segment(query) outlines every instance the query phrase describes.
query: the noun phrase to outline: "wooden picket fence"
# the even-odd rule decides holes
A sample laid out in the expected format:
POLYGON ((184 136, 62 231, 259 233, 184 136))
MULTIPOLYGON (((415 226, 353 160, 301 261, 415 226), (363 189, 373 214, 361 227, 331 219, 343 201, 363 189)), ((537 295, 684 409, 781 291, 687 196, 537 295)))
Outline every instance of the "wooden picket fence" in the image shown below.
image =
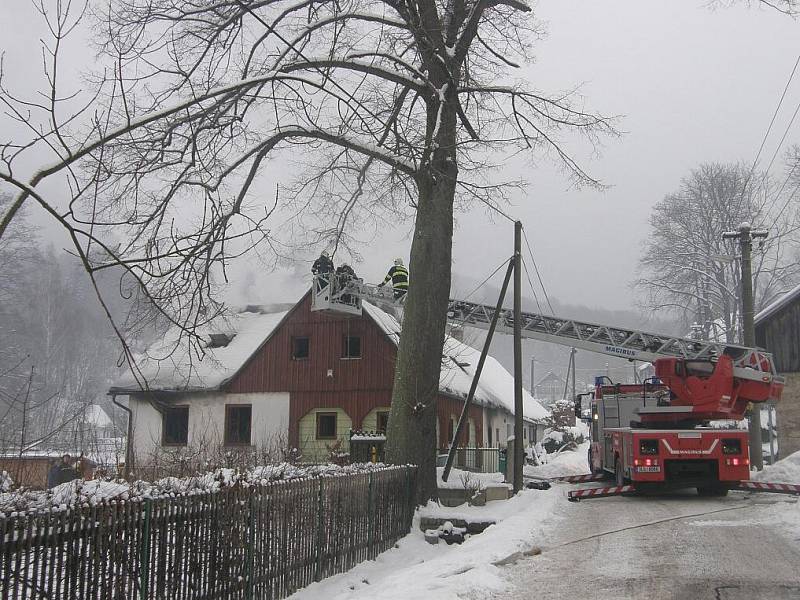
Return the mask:
POLYGON ((233 487, 214 492, 167 498, 107 502, 65 510, 0 517, 0 598, 13 600, 48 599, 174 599, 179 600, 280 599, 313 582, 348 569, 392 547, 410 529, 414 507, 416 469, 412 467, 391 467, 367 473, 276 482, 250 487, 233 487))

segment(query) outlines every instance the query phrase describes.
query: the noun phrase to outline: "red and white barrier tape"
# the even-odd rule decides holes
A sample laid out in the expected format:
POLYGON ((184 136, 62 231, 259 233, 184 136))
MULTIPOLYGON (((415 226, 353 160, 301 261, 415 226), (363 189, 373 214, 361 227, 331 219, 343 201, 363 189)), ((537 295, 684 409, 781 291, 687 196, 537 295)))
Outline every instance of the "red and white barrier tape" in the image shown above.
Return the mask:
POLYGON ((741 490, 758 491, 764 491, 777 493, 800 494, 800 485, 793 484, 775 483, 752 481, 742 481, 737 488, 741 490))
POLYGON ((597 488, 590 488, 572 491, 568 492, 568 500, 572 501, 576 501, 587 498, 605 497, 625 494, 628 493, 634 493, 636 490, 633 485, 625 485, 621 486, 617 486, 597 488))
POLYGON ((598 481, 602 480, 606 478, 606 474, 584 474, 582 475, 576 475, 568 476, 556 477, 549 479, 552 481, 561 481, 571 483, 580 483, 598 481))

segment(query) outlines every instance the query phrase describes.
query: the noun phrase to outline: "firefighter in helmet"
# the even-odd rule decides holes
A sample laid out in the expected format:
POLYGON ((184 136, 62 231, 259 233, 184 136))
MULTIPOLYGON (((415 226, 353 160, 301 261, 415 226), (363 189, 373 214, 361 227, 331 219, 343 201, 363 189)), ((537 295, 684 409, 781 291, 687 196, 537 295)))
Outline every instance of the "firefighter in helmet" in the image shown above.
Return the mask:
POLYGON ((380 287, 391 281, 393 291, 395 300, 403 300, 409 288, 409 273, 407 268, 405 267, 401 258, 396 258, 393 265, 389 270, 383 282, 377 285, 380 287))
MULTIPOLYGON (((349 284, 357 279, 356 273, 350 265, 346 264, 343 264, 336 268, 335 275, 336 273, 337 290, 344 290, 349 284)), ((356 304, 354 295, 349 294, 343 294, 340 300, 346 304, 356 304)))
POLYGON ((323 250, 320 255, 313 264, 311 270, 317 284, 317 292, 327 287, 334 272, 334 265, 327 250, 323 250))

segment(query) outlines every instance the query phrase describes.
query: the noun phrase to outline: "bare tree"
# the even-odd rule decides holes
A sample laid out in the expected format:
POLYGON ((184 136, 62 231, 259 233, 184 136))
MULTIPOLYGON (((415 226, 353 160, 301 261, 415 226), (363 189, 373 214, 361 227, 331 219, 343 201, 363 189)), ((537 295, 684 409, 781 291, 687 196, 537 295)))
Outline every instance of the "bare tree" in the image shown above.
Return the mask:
POLYGON ((739 257, 735 245, 722 239, 722 232, 734 230, 743 222, 749 222, 755 228, 769 230, 769 237, 753 249, 753 269, 756 310, 764 307, 800 280, 800 265, 791 257, 796 248, 798 220, 796 210, 780 213, 780 208, 786 200, 784 190, 764 174, 752 175, 749 167, 743 165, 703 164, 682 180, 680 189, 654 206, 636 285, 645 295, 644 303, 649 309, 673 311, 682 317, 686 326, 696 321, 704 327, 704 335, 734 343, 740 328, 741 291, 739 257))
POLYGON ((45 47, 47 87, 40 99, 21 99, 3 86, 0 99, 11 116, 30 127, 31 137, 0 147, 0 178, 21 190, 0 222, 0 237, 25 201, 36 201, 69 232, 76 252, 91 275, 118 266, 165 319, 184 328, 188 335, 223 309, 214 299, 215 282, 225 278, 226 261, 256 246, 281 256, 288 252, 277 228, 279 214, 312 236, 309 241, 353 248, 354 233, 400 215, 415 215, 410 265, 414 281, 408 296, 398 356, 387 452, 392 461, 417 463, 421 470, 421 500, 435 495, 435 402, 449 291, 454 204, 476 201, 495 207, 519 181, 496 181, 491 172, 517 151, 553 155, 576 184, 599 185, 576 162, 561 143, 564 132, 578 132, 594 143, 599 133, 614 133, 607 119, 581 109, 571 92, 549 95, 528 89, 509 73, 531 56, 531 44, 539 32, 523 0, 320 0, 225 0, 191 3, 168 0, 113 0, 97 20, 108 68, 79 109, 77 95, 59 90, 57 75, 60 49, 83 13, 63 1, 52 10, 38 4, 54 38, 45 47), (298 176, 287 195, 266 201, 260 191, 266 178, 281 179, 271 168, 273 159, 288 154, 298 163, 298 176), (46 147, 54 161, 26 179, 14 169, 21 156, 46 147), (71 192, 68 204, 59 206, 40 191, 42 180, 62 175, 71 192))

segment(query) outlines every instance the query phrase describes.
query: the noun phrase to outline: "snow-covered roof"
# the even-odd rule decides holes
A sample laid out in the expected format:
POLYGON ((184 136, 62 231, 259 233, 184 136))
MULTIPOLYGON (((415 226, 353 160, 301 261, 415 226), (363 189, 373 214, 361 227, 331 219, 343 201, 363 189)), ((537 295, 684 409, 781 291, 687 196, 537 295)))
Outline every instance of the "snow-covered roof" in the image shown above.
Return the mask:
POLYGON ((756 314, 754 318, 755 324, 758 324, 762 321, 772 316, 778 312, 783 308, 796 299, 800 297, 800 285, 798 285, 773 302, 756 314))
MULTIPOLYGON (((448 335, 445 340, 439 388, 440 392, 466 399, 468 394, 480 356, 480 351, 448 335)), ((479 404, 499 407, 514 413, 514 378, 493 356, 487 356, 475 396, 475 401, 479 404)), ((401 326, 395 318, 371 304, 362 302, 363 310, 397 345, 401 326)), ((550 413, 523 388, 524 417, 536 421, 546 418, 550 413)))
MULTIPOLYGON (((240 312, 220 320, 216 325, 203 327, 197 333, 209 343, 211 334, 224 333, 233 337, 225 347, 205 347, 203 354, 190 351, 188 341, 179 328, 172 328, 142 355, 136 358, 137 367, 141 370, 141 375, 147 384, 147 389, 165 391, 197 391, 217 389, 238 371, 245 363, 270 336, 289 312, 280 308, 275 312, 253 312, 251 306, 247 312, 240 312)), ((140 391, 142 386, 129 368, 112 386, 112 392, 140 391)))
POLYGON ((84 412, 84 422, 98 428, 104 428, 112 426, 113 422, 101 406, 94 404, 88 404, 84 412))
MULTIPOLYGON (((229 317, 218 326, 205 328, 197 334, 209 337, 211 333, 224 332, 233 337, 226 347, 206 348, 203 355, 191 355, 187 342, 177 329, 169 331, 162 339, 147 350, 146 357, 139 357, 138 362, 150 390, 169 391, 199 391, 220 389, 269 338, 288 314, 288 309, 276 312, 241 312, 229 317)), ((480 355, 479 350, 448 336, 445 341, 440 381, 440 392, 465 399, 468 394, 480 355)), ((489 355, 486 359, 474 400, 479 404, 499 407, 514 412, 513 376, 497 361, 489 355)), ((363 313, 377 325, 396 346, 402 326, 393 316, 365 301, 362 305, 363 313)), ((543 419, 549 414, 527 391, 523 390, 524 417, 533 420, 543 419)), ((115 392, 138 391, 142 388, 129 370, 111 387, 115 392)))

